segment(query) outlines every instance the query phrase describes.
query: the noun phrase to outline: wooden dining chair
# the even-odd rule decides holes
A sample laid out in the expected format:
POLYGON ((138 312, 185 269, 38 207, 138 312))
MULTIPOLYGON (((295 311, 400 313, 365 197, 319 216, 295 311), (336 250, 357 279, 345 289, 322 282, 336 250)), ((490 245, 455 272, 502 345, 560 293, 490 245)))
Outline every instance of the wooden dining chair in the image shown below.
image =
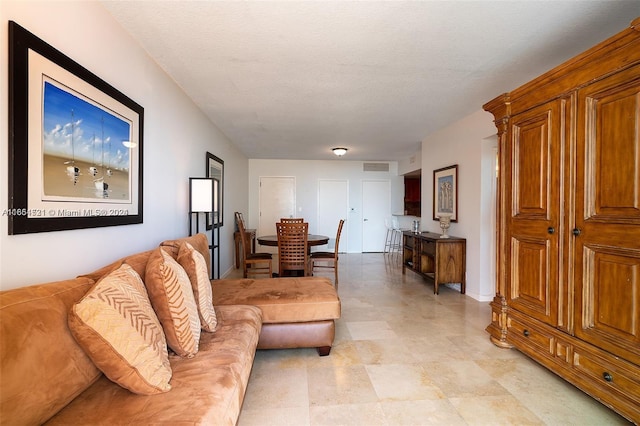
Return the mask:
POLYGON ((309 275, 308 232, 308 223, 288 223, 278 222, 276 224, 278 243, 279 271, 280 276, 290 276, 293 272, 297 273, 301 272, 305 276, 309 275))
POLYGON ((243 257, 242 261, 243 265, 243 277, 247 279, 249 275, 268 275, 269 278, 272 277, 272 253, 252 253, 247 236, 244 221, 241 213, 236 212, 235 216, 239 231, 243 257))
POLYGON ((304 218, 281 218, 280 221, 282 223, 304 223, 304 218))
POLYGON ((338 287, 338 279, 339 275, 338 271, 339 249, 339 244, 341 233, 345 220, 341 219, 338 226, 334 250, 333 252, 325 251, 318 251, 310 253, 310 272, 312 273, 317 269, 334 269, 335 276, 334 280, 336 291, 338 287))

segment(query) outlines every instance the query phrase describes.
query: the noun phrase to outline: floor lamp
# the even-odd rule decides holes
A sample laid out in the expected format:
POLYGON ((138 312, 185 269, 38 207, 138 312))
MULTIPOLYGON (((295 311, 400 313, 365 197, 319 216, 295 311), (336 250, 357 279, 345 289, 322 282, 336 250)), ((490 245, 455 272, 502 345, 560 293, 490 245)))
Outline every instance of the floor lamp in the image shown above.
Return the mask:
POLYGON ((189 177, 189 235, 192 236, 193 224, 193 218, 195 213, 196 230, 196 234, 199 233, 199 213, 213 213, 213 178, 197 178, 189 177))

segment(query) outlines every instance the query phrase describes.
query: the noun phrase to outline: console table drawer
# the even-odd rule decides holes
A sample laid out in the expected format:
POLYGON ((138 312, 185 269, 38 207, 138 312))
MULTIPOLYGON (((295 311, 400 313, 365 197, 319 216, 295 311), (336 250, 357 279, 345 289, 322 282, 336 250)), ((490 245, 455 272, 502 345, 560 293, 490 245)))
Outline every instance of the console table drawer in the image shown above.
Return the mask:
POLYGON ((434 256, 435 256, 436 252, 436 244, 434 241, 422 240, 421 243, 421 249, 422 253, 428 254, 434 256))

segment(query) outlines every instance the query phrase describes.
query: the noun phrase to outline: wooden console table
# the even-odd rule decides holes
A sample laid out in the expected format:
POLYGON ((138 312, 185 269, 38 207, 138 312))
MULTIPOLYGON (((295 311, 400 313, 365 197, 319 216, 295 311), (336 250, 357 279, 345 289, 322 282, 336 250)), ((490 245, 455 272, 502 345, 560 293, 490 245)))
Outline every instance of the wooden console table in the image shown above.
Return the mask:
MULTIPOLYGON (((240 266, 240 247, 241 243, 239 230, 234 232, 235 256, 235 266, 237 270, 240 266)), ((251 241, 251 253, 255 253, 256 249, 256 229, 246 229, 245 232, 247 239, 251 241)))
POLYGON ((409 269, 434 282, 434 293, 438 294, 439 285, 450 283, 461 283, 461 293, 465 294, 466 286, 465 280, 466 272, 466 239, 456 237, 440 238, 440 234, 424 232, 415 233, 406 230, 403 234, 403 274, 409 269))

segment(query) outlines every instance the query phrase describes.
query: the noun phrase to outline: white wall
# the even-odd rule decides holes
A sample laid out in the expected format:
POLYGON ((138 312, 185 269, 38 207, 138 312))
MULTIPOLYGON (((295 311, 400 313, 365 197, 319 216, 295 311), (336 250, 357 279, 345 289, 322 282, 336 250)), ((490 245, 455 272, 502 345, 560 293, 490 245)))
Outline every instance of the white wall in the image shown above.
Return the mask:
POLYGON ((351 210, 342 233, 348 238, 346 247, 349 252, 362 252, 362 181, 368 179, 390 179, 392 198, 391 205, 392 213, 403 211, 404 183, 402 176, 398 176, 397 169, 397 162, 390 162, 389 172, 363 172, 363 161, 328 160, 322 161, 302 160, 267 160, 249 159, 249 204, 248 211, 243 212, 250 228, 258 228, 259 192, 259 177, 274 176, 296 176, 296 210, 308 221, 311 232, 316 232, 317 223, 318 179, 346 179, 349 183, 349 206, 351 210))
POLYGON ((422 166, 422 152, 418 151, 406 159, 398 162, 398 174, 403 175, 420 170, 421 170, 422 166))
POLYGON ((15 21, 97 75, 144 107, 144 149, 143 184, 144 224, 91 229, 8 236, 7 215, 0 216, 0 290, 37 283, 68 278, 92 271, 122 256, 155 247, 161 240, 185 236, 188 232, 188 176, 205 176, 205 154, 207 150, 225 161, 225 198, 222 242, 228 241, 221 254, 221 268, 223 273, 233 267, 233 211, 247 209, 248 161, 202 113, 171 79, 162 71, 97 2, 30 2, 1 0, 0 5, 1 26, 0 31, 0 121, 3 125, 0 134, 0 211, 8 208, 8 189, 8 133, 4 124, 8 122, 8 20, 15 21))
POLYGON ((491 227, 491 213, 486 211, 491 208, 491 201, 487 202, 487 197, 491 197, 491 179, 483 178, 483 174, 491 173, 491 162, 486 160, 491 157, 492 150, 486 148, 487 138, 495 138, 496 129, 489 113, 480 110, 425 138, 422 145, 422 217, 421 230, 440 233, 439 223, 433 220, 433 170, 458 164, 458 222, 451 224, 449 234, 467 239, 466 267, 466 292, 470 297, 482 301, 490 301, 495 293, 495 280, 491 268, 485 267, 495 262, 491 247, 491 240, 495 234, 491 227))

